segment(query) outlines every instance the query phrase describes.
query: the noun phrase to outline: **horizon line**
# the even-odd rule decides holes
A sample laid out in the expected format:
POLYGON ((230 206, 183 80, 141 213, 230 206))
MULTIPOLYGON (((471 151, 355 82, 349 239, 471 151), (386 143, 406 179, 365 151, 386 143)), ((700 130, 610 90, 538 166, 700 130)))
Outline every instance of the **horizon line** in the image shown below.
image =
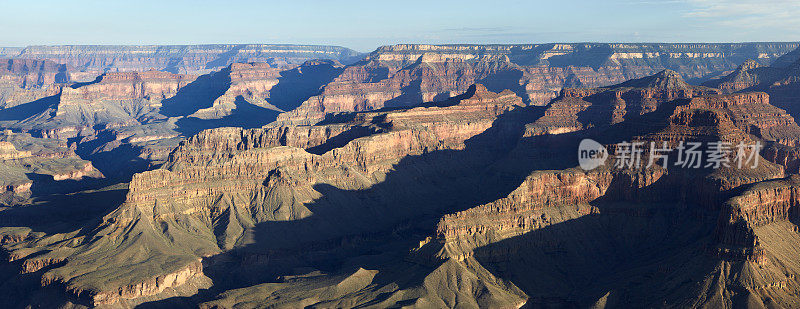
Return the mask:
POLYGON ((324 44, 282 43, 196 43, 174 44, 31 44, 22 46, 0 45, 0 48, 11 48, 24 49, 32 47, 88 46, 103 47, 128 47, 165 46, 185 47, 186 46, 208 46, 231 45, 258 45, 275 46, 298 47, 331 47, 348 49, 360 53, 370 53, 384 47, 403 45, 421 45, 444 46, 508 46, 531 45, 568 44, 672 44, 777 44, 800 44, 800 40, 795 41, 715 41, 717 42, 709 41, 639 41, 635 42, 613 41, 575 41, 571 42, 563 41, 559 42, 521 43, 397 43, 385 45, 380 45, 368 51, 361 51, 344 45, 324 44))

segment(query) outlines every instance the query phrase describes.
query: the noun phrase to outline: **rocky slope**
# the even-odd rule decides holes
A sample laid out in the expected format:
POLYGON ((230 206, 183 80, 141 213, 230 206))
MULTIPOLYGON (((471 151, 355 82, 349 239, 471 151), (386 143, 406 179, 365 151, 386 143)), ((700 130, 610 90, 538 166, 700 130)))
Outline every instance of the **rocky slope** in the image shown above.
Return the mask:
MULTIPOLYGON (((158 71, 107 73, 100 76, 93 82, 85 84, 79 84, 69 87, 63 87, 59 95, 54 119, 48 122, 59 122, 70 125, 92 127, 96 125, 104 125, 114 123, 144 122, 146 115, 161 106, 161 101, 175 96, 179 90, 195 80, 197 76, 189 76, 158 71)), ((38 124, 32 125, 41 128, 53 127, 45 124, 38 124)))
MULTIPOLYGON (((750 151, 761 163, 756 167, 687 168, 673 165, 616 169, 609 164, 587 172, 576 167, 578 142, 589 136, 618 154, 612 146, 622 141, 665 142, 675 148, 681 141, 793 144, 800 136, 800 127, 762 93, 721 94, 721 90, 688 85, 674 72, 665 72, 605 88, 565 90, 548 106, 529 106, 513 91, 494 92, 484 85, 471 85, 462 93, 445 100, 371 111, 330 114, 312 126, 276 124, 254 129, 224 128, 205 130, 180 143, 160 169, 134 175, 122 205, 80 228, 50 234, 23 228, 0 228, 9 260, 26 275, 41 279, 37 284, 73 297, 67 303, 126 307, 141 304, 202 307, 271 306, 373 307, 406 306, 427 307, 616 306, 737 307, 758 304, 796 305, 797 281, 793 255, 800 237, 779 235, 794 233, 795 178, 785 178, 787 170, 750 151)), ((676 153, 671 151, 666 162, 676 162, 676 153)), ((25 294, 21 303, 31 302, 32 294, 25 294)))
POLYGON ((145 45, 135 46, 89 45, 30 46, 23 49, 13 58, 32 59, 45 59, 72 66, 80 71, 96 72, 98 74, 108 71, 145 71, 153 69, 176 73, 199 75, 219 70, 233 63, 264 62, 284 69, 299 65, 308 60, 317 59, 330 59, 350 64, 359 58, 359 53, 343 47, 302 45, 235 44, 211 44, 209 45, 145 45))
POLYGON ((70 189, 63 182, 79 180, 86 178, 103 178, 102 173, 95 169, 91 162, 82 159, 75 154, 73 150, 60 146, 58 141, 37 139, 25 134, 7 131, 0 133, 0 184, 0 206, 13 206, 31 195, 32 191, 55 193, 70 189))
POLYGON ((758 65, 752 60, 746 62, 729 75, 719 79, 708 81, 706 85, 719 88, 729 92, 748 91, 760 91, 769 93, 775 106, 785 109, 794 117, 798 117, 800 115, 795 103, 797 102, 798 79, 800 81, 800 48, 783 56, 775 60, 774 64, 770 66, 758 65))
POLYGON ((404 106, 420 101, 431 101, 462 93, 473 83, 482 83, 496 92, 506 89, 512 90, 526 102, 536 105, 545 105, 565 87, 598 87, 616 84, 631 79, 644 77, 670 68, 686 78, 702 80, 734 69, 747 58, 757 59, 764 65, 799 46, 795 43, 755 43, 751 44, 553 44, 531 45, 398 45, 382 47, 368 55, 365 59, 349 67, 319 95, 311 98, 295 111, 281 116, 283 122, 311 124, 324 117, 324 113, 331 112, 370 110, 390 106, 404 106))
POLYGON ((98 167, 113 177, 130 174, 161 163, 182 138, 208 128, 225 126, 258 127, 270 122, 284 109, 292 109, 303 100, 319 92, 319 87, 341 71, 341 67, 337 62, 320 60, 307 62, 290 70, 276 68, 264 63, 235 63, 217 72, 199 76, 169 73, 161 71, 127 72, 108 72, 89 82, 53 87, 55 94, 39 100, 0 110, 0 123, 4 127, 30 133, 35 136, 60 140, 64 146, 75 147, 79 154, 98 163, 98 167))
POLYGON ((47 60, 19 59, 4 59, 0 68, 0 80, 4 83, 9 83, 14 84, 21 88, 26 89, 46 87, 59 83, 66 83, 70 82, 70 78, 67 65, 60 64, 47 60))
POLYGON ((83 100, 91 101, 102 99, 133 99, 162 100, 176 95, 179 89, 194 81, 197 77, 151 70, 142 72, 112 72, 101 75, 93 82, 73 85, 72 87, 66 87, 61 95, 61 101, 70 104, 77 104, 70 101, 83 100))
MULTIPOLYGON (((0 59, 0 108, 5 109, 31 102, 36 102, 50 96, 57 95, 62 85, 71 82, 69 68, 65 65, 46 60, 16 59, 0 59)), ((2 116, 0 121, 4 120, 2 116)))
MULTIPOLYGON (((779 58, 770 66, 757 65, 755 61, 749 60, 732 73, 719 79, 709 81, 704 85, 716 87, 728 93, 736 93, 757 91, 764 92, 769 95, 770 103, 785 110, 790 116, 796 119, 800 114, 797 106, 798 98, 797 94, 799 90, 797 81, 800 77, 800 48, 779 58)), ((782 143, 786 145, 772 145, 765 150, 765 156, 784 166, 793 173, 797 171, 797 145, 789 143, 782 143)))
POLYGON ((792 84, 797 51, 772 61, 797 44, 556 44, 534 45, 397 45, 379 49, 360 62, 345 67, 335 60, 314 60, 285 68, 289 58, 237 63, 255 52, 243 48, 214 56, 210 46, 179 49, 183 58, 160 70, 126 71, 140 65, 158 64, 175 50, 150 51, 142 46, 118 50, 101 47, 76 59, 70 50, 46 49, 64 62, 83 62, 85 71, 110 64, 120 66, 91 81, 62 84, 52 72, 72 67, 35 60, 9 62, 7 85, 26 91, 58 91, 31 102, 0 109, 0 125, 14 129, 0 136, 1 202, 0 228, 3 262, 0 267, 0 306, 215 307, 393 307, 565 307, 794 307, 798 293, 796 200, 800 129, 791 115, 772 103, 793 107, 792 84), (670 164, 680 159, 674 150, 663 159, 666 165, 620 169, 607 164, 591 171, 579 170, 576 149, 583 138, 595 139, 617 156, 616 144, 627 141, 676 147, 687 142, 763 143, 764 151, 744 153, 760 160, 757 167, 688 168, 670 164), (682 77, 699 80, 728 70, 752 57, 728 76, 696 87, 682 77), (95 166, 112 177, 148 170, 110 187, 95 166), (222 68, 206 75, 177 74, 212 65, 222 68))
MULTIPOLYGON (((513 282, 529 296, 528 305, 607 306, 673 306, 756 307, 760 304, 796 305, 797 271, 784 266, 793 254, 792 189, 760 190, 740 188, 745 184, 759 183, 752 188, 786 187, 786 180, 770 180, 784 176, 782 168, 767 164, 754 169, 723 168, 716 170, 690 171, 673 168, 636 169, 621 172, 602 168, 588 172, 580 170, 540 171, 528 175, 517 188, 503 198, 442 217, 437 225, 436 235, 421 243, 415 256, 431 260, 477 260, 488 269, 513 282), (765 250, 755 232, 761 224, 767 226, 771 250, 765 250), (662 278, 656 286, 648 283, 655 276, 662 278), (661 295, 655 303, 651 298, 654 292, 661 295), (608 247, 616 248, 617 254, 606 251, 608 247), (694 287, 687 287, 684 282, 696 282, 694 287), (724 203, 729 195, 738 196, 724 203)), ((750 140, 754 138, 738 120, 751 114, 737 106, 752 105, 759 100, 726 98, 727 104, 718 104, 719 96, 662 101, 655 110, 641 114, 628 114, 615 124, 595 127, 598 132, 590 135, 600 141, 636 140, 675 143, 679 141, 750 140)), ((574 133, 545 133, 527 130, 532 139, 542 138, 552 147, 558 135, 567 138, 574 133)), ((529 146, 511 152, 523 158, 532 157, 531 153, 551 151, 529 146)), ((777 126, 797 138, 797 125, 792 122, 777 126)), ((520 159, 506 165, 508 170, 520 169, 520 159)), ((781 111, 760 101, 756 106, 781 111)), ((547 121, 556 132, 559 125, 574 126, 547 121)), ((605 90, 590 91, 590 96, 605 90)), ((549 161, 544 167, 555 166, 549 161)))
POLYGON ((746 44, 574 44, 453 46, 401 45, 380 48, 358 63, 343 68, 337 60, 359 56, 344 49, 328 47, 253 45, 156 46, 40 46, 27 48, 9 62, 14 82, 9 83, 4 110, 0 110, 0 126, 47 138, 56 138, 75 147, 80 155, 90 159, 110 177, 127 165, 119 175, 127 175, 160 164, 179 140, 205 129, 224 126, 259 127, 276 119, 283 124, 312 124, 324 120, 326 114, 418 105, 422 102, 442 101, 467 91, 470 84, 481 83, 494 92, 511 91, 527 104, 545 104, 564 87, 591 87, 610 84, 656 72, 663 67, 673 68, 686 77, 697 78, 731 68, 739 58, 752 57, 765 64, 795 45, 787 43, 746 44), (176 72, 203 73, 215 71, 201 76, 176 72), (66 80, 74 82, 68 87, 60 83, 66 80), (312 57, 332 59, 304 61, 312 57), (250 60, 264 61, 246 64, 250 60))
POLYGON ((723 95, 721 90, 717 89, 689 85, 675 72, 667 70, 652 76, 626 82, 609 88, 589 89, 564 89, 559 97, 551 102, 544 116, 528 126, 529 134, 557 134, 581 130, 604 125, 619 123, 630 117, 640 116, 657 110, 662 103, 676 100, 686 102, 686 108, 712 108, 725 110, 725 117, 731 120, 736 127, 743 131, 765 139, 792 146, 797 144, 800 132, 793 118, 784 111, 770 104, 770 97, 767 93, 754 92, 723 95))
MULTIPOLYGON (((445 107, 429 107, 386 113, 362 114, 350 121, 317 128, 306 134, 290 134, 292 128, 240 129, 219 129, 206 131, 184 142, 171 156, 166 168, 138 175, 132 181, 126 204, 111 214, 92 233, 108 240, 95 241, 76 235, 87 241, 77 247, 56 249, 23 263, 29 273, 53 263, 67 261, 65 267, 55 268, 43 277, 43 284, 60 283, 78 297, 86 297, 92 304, 106 303, 158 293, 158 289, 142 288, 150 285, 172 287, 157 284, 162 276, 173 276, 201 258, 254 244, 252 238, 263 233, 285 235, 273 238, 277 247, 313 243, 385 228, 389 222, 397 222, 412 214, 409 209, 398 209, 384 214, 367 226, 332 227, 327 219, 313 216, 306 204, 326 190, 319 185, 326 184, 343 189, 365 188, 384 179, 392 166, 408 155, 448 149, 463 149, 465 140, 489 128, 497 115, 521 104, 521 100, 491 100, 504 96, 489 93, 479 86, 463 103, 445 107), (89 252, 112 252, 101 249, 113 243, 111 236, 131 229, 143 234, 124 246, 166 248, 160 253, 152 252, 142 256, 135 251, 114 253, 113 262, 99 269, 85 263, 99 258, 112 261, 89 252), (295 228, 285 229, 276 225, 276 231, 260 231, 256 225, 262 222, 279 220, 300 220, 304 218, 324 224, 298 234, 295 228), (170 227, 168 239, 163 238, 153 219, 169 224, 176 219, 188 223, 170 227), (119 276, 109 270, 132 263, 140 265, 133 269, 137 277, 119 276), (234 165, 219 169, 204 168, 201 174, 194 163, 227 161, 234 165), (259 201, 249 207, 234 200, 255 198, 259 201), (163 203, 174 205, 172 210, 152 208, 163 203), (302 149, 283 145, 306 145, 311 153, 302 149), (168 253, 180 247, 181 254, 168 253), (470 116, 471 121, 463 121, 461 116, 470 116), (220 200, 211 196, 230 196, 220 200), (206 225, 208 218, 217 223, 206 225), (312 136, 323 137, 311 141, 312 136)), ((367 213, 358 214, 350 205, 334 203, 338 207, 348 207, 347 213, 366 219, 367 213)), ((200 268, 193 268, 187 276, 204 276, 200 268)), ((12 253, 14 260, 24 259, 23 255, 12 253)), ((261 253, 253 252, 246 255, 257 256, 261 253)))

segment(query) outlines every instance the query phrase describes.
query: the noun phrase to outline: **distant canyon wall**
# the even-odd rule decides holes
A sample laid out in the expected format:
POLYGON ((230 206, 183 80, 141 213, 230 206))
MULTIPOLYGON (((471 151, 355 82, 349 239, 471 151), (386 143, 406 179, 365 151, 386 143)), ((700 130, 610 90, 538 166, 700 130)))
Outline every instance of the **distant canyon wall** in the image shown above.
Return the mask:
POLYGON ((684 78, 697 82, 727 74, 748 59, 766 65, 783 55, 799 47, 799 43, 735 43, 717 44, 578 43, 572 44, 486 45, 419 45, 405 44, 380 47, 361 61, 346 68, 342 74, 326 86, 320 95, 309 99, 295 111, 278 118, 287 123, 302 123, 311 124, 320 119, 327 113, 369 110, 397 106, 406 106, 418 101, 436 101, 464 92, 474 83, 482 83, 492 91, 512 90, 531 105, 544 105, 557 96, 562 87, 587 88, 608 86, 632 79, 648 76, 666 69, 674 70, 684 78))
POLYGON ((236 62, 265 62, 277 67, 292 67, 313 59, 326 59, 339 61, 345 64, 355 62, 361 57, 361 53, 347 48, 335 46, 248 44, 210 44, 208 45, 77 45, 31 46, 18 50, 13 48, 0 48, 0 56, 31 59, 45 59, 68 65, 79 71, 91 72, 120 71, 144 71, 153 69, 185 74, 203 74, 218 70, 236 62))

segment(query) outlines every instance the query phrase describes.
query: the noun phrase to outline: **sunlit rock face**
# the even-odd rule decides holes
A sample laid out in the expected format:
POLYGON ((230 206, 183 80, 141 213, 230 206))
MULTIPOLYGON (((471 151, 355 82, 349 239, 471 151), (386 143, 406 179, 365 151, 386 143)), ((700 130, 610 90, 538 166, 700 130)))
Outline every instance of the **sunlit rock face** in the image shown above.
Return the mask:
POLYGON ((796 118, 800 115, 797 105, 800 81, 800 48, 776 59, 772 65, 764 65, 754 60, 746 61, 730 74, 717 79, 711 80, 705 83, 706 86, 716 87, 727 92, 744 92, 759 91, 768 93, 771 97, 772 104, 787 111, 791 115, 796 118))
MULTIPOLYGON (((491 128, 499 115, 523 106, 522 101, 512 93, 493 93, 476 84, 465 95, 444 104, 385 112, 366 113, 330 120, 330 124, 310 127, 271 126, 259 129, 223 128, 204 131, 184 141, 170 156, 163 168, 135 175, 131 181, 125 205, 107 216, 99 229, 109 237, 133 229, 148 236, 131 240, 134 247, 142 245, 193 248, 190 255, 169 255, 166 260, 155 259, 172 264, 166 273, 151 267, 167 270, 147 256, 138 272, 146 281, 127 277, 72 277, 72 267, 84 268, 68 261, 79 259, 84 249, 56 249, 50 254, 24 262, 27 272, 33 272, 53 264, 67 263, 66 268, 58 268, 44 276, 43 285, 66 285, 70 294, 85 297, 93 304, 114 303, 126 299, 155 295, 163 290, 204 276, 201 268, 194 266, 197 259, 252 245, 252 234, 260 223, 271 221, 311 220, 323 224, 274 244, 279 247, 291 248, 303 244, 313 245, 332 238, 369 233, 417 215, 413 209, 396 209, 378 217, 370 224, 342 228, 330 226, 329 219, 317 218, 308 206, 323 195, 325 185, 346 190, 368 189, 385 181, 395 165, 407 158, 431 152, 464 150, 468 140, 491 128), (163 240, 153 228, 179 217, 203 230, 197 239, 184 244, 163 240), (224 225, 205 226, 205 220, 234 214, 224 225)), ((361 221, 367 213, 357 215, 359 206, 335 203, 336 207, 344 207, 361 221)), ((176 226, 169 234, 188 236, 197 232, 176 226)), ((111 244, 104 241, 87 241, 84 248, 100 248, 111 244)), ((14 259, 25 259, 25 253, 14 254, 14 259)), ((128 259, 114 259, 119 262, 140 258, 129 255, 128 259)), ((280 229, 275 233, 289 233, 293 231, 280 229)))
MULTIPOLYGON (((589 171, 577 169, 574 151, 582 137, 592 137, 608 147, 621 140, 676 144, 687 141, 766 142, 787 147, 800 138, 800 128, 787 114, 771 105, 765 92, 723 94, 722 90, 687 84, 675 71, 666 71, 604 88, 566 89, 547 106, 529 106, 513 90, 494 92, 479 83, 448 99, 380 110, 330 114, 311 127, 277 123, 258 128, 218 128, 203 131, 181 142, 159 169, 136 174, 130 182, 124 202, 91 226, 92 238, 79 233, 41 235, 24 230, 5 230, 6 249, 26 273, 42 273, 42 286, 62 288, 68 295, 94 305, 128 305, 216 286, 215 296, 199 296, 203 307, 252 303, 294 306, 312 301, 351 306, 375 301, 387 306, 413 301, 431 305, 449 302, 448 293, 461 294, 459 303, 492 306, 514 306, 544 302, 564 305, 616 301, 639 304, 664 303, 683 304, 686 296, 711 305, 717 301, 700 295, 745 290, 763 300, 762 287, 790 287, 794 270, 776 264, 786 249, 770 234, 792 223, 795 185, 783 166, 764 159, 757 168, 688 169, 654 166, 619 170, 608 166, 589 171), (657 270, 680 279, 664 281, 685 296, 675 300, 645 285, 634 288, 650 297, 613 296, 601 290, 570 299, 568 281, 611 276, 625 268, 632 274, 624 280, 638 280, 657 270), (719 269, 745 264, 760 268, 766 276, 754 281, 730 281, 731 287, 692 288, 681 285, 687 280, 702 284, 719 269), (285 269, 329 261, 330 257, 318 258, 321 252, 338 255, 356 268, 289 271, 285 269), (277 282, 225 283, 247 277, 242 271, 282 274, 277 282), (705 276, 696 277, 675 266, 689 260, 705 276), (524 262, 530 258, 555 267, 544 269, 524 262), (324 292, 324 299, 309 300, 310 291, 324 292), (454 280, 478 289, 443 284, 454 280), (384 253, 360 253, 361 248, 375 248, 384 253), (392 235, 414 230, 412 239, 392 235), (627 250, 612 249, 617 242, 625 242, 627 250), (644 268, 627 269, 629 259, 644 268), (559 272, 560 266, 571 266, 575 271, 559 272), (122 267, 131 270, 128 275, 113 271, 122 267), (570 256, 566 259, 551 256, 553 252, 570 256), (100 259, 106 262, 101 267, 91 262, 100 259)), ((247 65, 241 73, 260 69, 247 65)))
POLYGON ((91 162, 81 159, 73 150, 61 145, 55 140, 33 138, 27 133, 0 132, 0 177, 0 207, 14 206, 21 198, 30 197, 32 189, 42 192, 64 192, 64 182, 103 178, 103 174, 93 167, 91 162))
POLYGON ((7 114, 14 126, 0 138, 0 176, 0 205, 0 242, 5 260, 0 272, 15 295, 0 294, 0 305, 42 307, 66 306, 277 307, 721 307, 797 306, 798 206, 799 127, 789 113, 772 105, 776 94, 752 88, 762 83, 760 75, 746 72, 763 68, 792 44, 548 44, 544 45, 399 45, 382 48, 349 66, 333 60, 311 60, 287 69, 271 61, 234 63, 204 75, 159 71, 107 72, 92 81, 62 85, 52 100, 7 114), (616 144, 627 141, 676 147, 687 142, 761 143, 765 150, 746 153, 761 162, 757 166, 683 167, 672 164, 678 153, 671 151, 662 165, 580 169, 576 150, 586 137, 617 156, 616 144), (112 161, 123 167, 147 159, 160 163, 108 187, 96 167, 112 161), (730 77, 700 87, 688 81, 735 70, 730 77), (51 191, 55 184, 92 185, 74 192, 51 191), (760 60, 731 64, 742 55, 760 60))
POLYGON ((607 86, 650 75, 666 69, 673 70, 686 79, 703 80, 733 70, 749 57, 764 65, 799 46, 793 43, 749 44, 552 44, 530 45, 398 45, 382 47, 368 55, 365 59, 349 67, 319 95, 311 98, 293 112, 282 115, 278 119, 285 122, 312 124, 329 112, 356 111, 408 105, 418 101, 436 101, 464 92, 472 83, 482 83, 495 93, 508 88, 530 105, 544 105, 557 96, 561 88, 574 87, 589 88, 607 86))
MULTIPOLYGON (((53 96, 58 94, 62 86, 71 82, 71 68, 64 64, 60 64, 49 60, 17 59, 4 59, 0 55, 0 108, 5 109, 36 101, 48 97, 53 96)), ((4 117, 0 117, 0 121, 5 120, 4 117)))
POLYGON ((163 163, 169 153, 182 139, 207 128, 230 126, 250 128, 262 126, 275 120, 277 114, 294 108, 307 98, 318 93, 321 86, 341 72, 343 65, 336 60, 310 60, 287 69, 261 62, 245 63, 233 63, 217 71, 203 75, 179 74, 155 70, 122 72, 107 72, 88 82, 58 83, 26 89, 14 84, 9 84, 9 94, 27 94, 8 97, 13 100, 22 99, 22 104, 14 100, 0 114, 0 125, 18 132, 27 132, 37 137, 58 140, 65 146, 74 147, 81 156, 89 158, 110 177, 129 178, 135 172, 151 168, 163 163), (24 102, 34 95, 38 98, 30 102, 24 102))

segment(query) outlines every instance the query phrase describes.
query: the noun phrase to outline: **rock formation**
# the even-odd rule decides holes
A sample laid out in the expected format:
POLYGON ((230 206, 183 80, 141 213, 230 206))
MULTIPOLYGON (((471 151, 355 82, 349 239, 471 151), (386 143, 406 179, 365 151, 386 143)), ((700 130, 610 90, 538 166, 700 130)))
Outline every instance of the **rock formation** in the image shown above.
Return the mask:
POLYGON ((766 92, 771 95, 773 104, 778 107, 784 109, 794 117, 800 115, 795 103, 797 99, 798 80, 800 80, 800 57, 798 57, 800 48, 783 56, 775 60, 774 64, 770 66, 757 65, 755 61, 751 60, 747 61, 731 74, 719 79, 708 81, 706 85, 719 88, 728 92, 753 91, 759 91, 766 92))
POLYGON ((350 64, 359 58, 359 53, 343 47, 327 46, 297 45, 241 44, 211 44, 209 45, 174 45, 168 46, 146 45, 135 46, 93 45, 31 46, 22 49, 14 58, 29 59, 45 59, 71 66, 78 70, 101 73, 108 71, 144 71, 153 69, 176 73, 199 75, 219 70, 233 63, 242 62, 265 62, 278 67, 285 68, 299 65, 308 60, 317 59, 330 59, 350 64))
POLYGON ((231 63, 219 71, 197 76, 157 71, 108 72, 93 82, 65 84, 59 93, 27 110, 0 111, 0 120, 19 133, 7 132, 0 141, 0 169, 24 181, 5 183, 0 218, 0 242, 4 259, 0 274, 8 280, 0 288, 16 292, 0 296, 1 305, 16 306, 199 307, 548 307, 795 307, 800 286, 795 260, 800 246, 797 219, 800 128, 790 114, 772 104, 781 93, 762 88, 761 68, 778 69, 792 53, 766 66, 792 44, 550 44, 546 45, 399 45, 381 48, 356 64, 343 66, 335 61, 315 60, 287 69, 273 63, 231 63), (696 142, 707 143, 699 150, 706 155, 714 143, 766 146, 738 153, 759 163, 738 167, 729 153, 718 167, 704 157, 698 168, 679 164, 679 147, 696 142), (74 154, 100 162, 117 162, 109 170, 141 164, 137 173, 122 183, 91 183, 100 173, 74 154), (594 170, 579 169, 577 147, 587 137, 608 149, 609 160, 594 170), (670 146, 661 157, 643 151, 640 164, 615 167, 623 142, 670 146), (732 70, 738 58, 757 58, 764 63, 747 62, 729 76, 699 87, 684 81, 732 70), (54 181, 84 186, 66 193, 44 190, 54 181))
POLYGON ((91 305, 137 304, 183 286, 213 280, 212 294, 199 297, 205 307, 251 304, 341 306, 414 304, 420 306, 450 306, 591 305, 599 302, 646 306, 665 303, 681 306, 690 301, 712 306, 725 299, 701 297, 706 293, 754 297, 763 303, 769 295, 778 295, 774 302, 791 305, 796 271, 779 265, 787 249, 767 234, 793 223, 794 177, 784 181, 785 169, 762 158, 757 168, 698 169, 654 166, 619 170, 608 165, 588 172, 575 168, 577 142, 588 136, 610 147, 622 140, 676 144, 690 141, 769 142, 789 148, 800 136, 800 127, 782 111, 770 105, 767 93, 718 94, 722 91, 686 84, 675 72, 664 71, 652 76, 598 89, 566 89, 546 107, 527 106, 513 91, 493 92, 483 85, 474 85, 446 100, 369 111, 329 114, 313 126, 297 126, 278 123, 255 129, 222 128, 203 131, 180 143, 160 169, 134 175, 124 203, 86 230, 44 236, 27 230, 2 229, 9 257, 27 273, 40 273, 42 286, 55 287, 91 305), (687 280, 701 286, 718 268, 733 268, 731 277, 749 275, 742 265, 767 265, 756 282, 722 278, 724 285, 702 288, 681 285, 687 280), (638 281, 657 272, 671 278, 661 283, 679 292, 680 298, 638 281), (570 297, 571 286, 586 287, 586 293, 570 297), (333 260, 339 266, 322 271, 318 268, 333 260), (618 282, 626 282, 630 290, 618 290, 618 282), (682 263, 696 263, 688 274, 682 263), (629 272, 628 277, 618 278, 615 272, 629 272), (264 284, 264 276, 278 278, 264 284), (609 281, 591 281, 599 276, 609 281))
MULTIPOLYGON (((0 59, 1 66, 0 67, 0 108, 5 109, 12 108, 26 103, 39 101, 47 97, 53 96, 58 94, 61 86, 70 82, 70 70, 66 65, 58 64, 48 60, 14 59, 0 59)), ((0 117, 0 121, 7 120, 6 117, 0 117)))
POLYGON ((364 60, 349 67, 317 96, 311 98, 295 111, 282 115, 278 118, 285 122, 312 124, 324 117, 326 112, 358 111, 382 108, 386 106, 405 106, 416 102, 437 100, 464 92, 472 83, 482 83, 497 93, 505 88, 513 91, 525 101, 535 105, 545 105, 565 87, 598 87, 616 84, 631 79, 644 77, 666 69, 674 70, 686 78, 701 79, 733 69, 747 58, 757 59, 766 64, 798 46, 793 44, 544 44, 540 45, 398 45, 382 47, 367 56, 364 60))
POLYGON ((325 119, 326 114, 418 105, 422 102, 442 101, 467 91, 470 85, 480 83, 497 93, 507 90, 520 97, 525 104, 546 104, 565 87, 591 87, 607 85, 653 73, 669 66, 686 78, 703 78, 731 68, 739 58, 755 58, 764 65, 796 45, 788 44, 546 44, 542 45, 445 46, 423 45, 402 45, 382 47, 357 63, 343 68, 338 61, 349 63, 360 56, 345 49, 329 47, 253 45, 153 46, 36 46, 23 49, 9 63, 16 87, 9 86, 6 97, 6 109, 0 112, 0 126, 71 143, 83 157, 90 158, 108 175, 125 175, 159 165, 183 137, 190 136, 204 129, 224 126, 259 127, 276 119, 283 124, 313 124, 325 119), (72 80, 70 87, 58 83, 72 80), (333 59, 305 61, 310 58, 333 59))
POLYGON ((176 95, 179 89, 194 81, 196 77, 151 70, 142 72, 109 72, 98 77, 95 81, 84 84, 78 84, 72 87, 65 87, 61 96, 61 101, 68 104, 78 104, 71 101, 80 100, 92 101, 103 99, 115 99, 119 100, 132 99, 162 100, 176 95))
POLYGON ((206 128, 224 126, 257 127, 273 121, 282 108, 292 109, 303 100, 317 93, 320 87, 341 70, 339 63, 321 60, 308 62, 289 70, 278 69, 263 63, 235 63, 218 72, 197 76, 150 70, 142 72, 110 72, 97 77, 94 81, 60 86, 54 95, 0 111, 0 121, 5 127, 30 133, 39 137, 57 139, 73 147, 83 156, 99 162, 98 167, 114 177, 120 176, 129 177, 132 172, 144 170, 161 163, 181 139, 206 128))
MULTIPOLYGON (((145 270, 168 260, 175 265, 177 271, 199 258, 246 245, 248 236, 259 222, 275 220, 300 219, 312 215, 304 204, 320 194, 311 184, 322 181, 343 188, 364 188, 384 177, 394 164, 407 155, 450 149, 464 149, 464 141, 489 128, 497 115, 521 104, 521 100, 508 100, 505 96, 489 93, 482 87, 474 87, 471 96, 454 105, 443 107, 427 107, 391 112, 362 114, 345 123, 334 123, 313 130, 320 133, 289 134, 294 128, 276 127, 250 130, 234 129, 218 129, 204 132, 186 141, 173 153, 163 169, 135 176, 125 206, 107 217, 98 231, 105 235, 113 235, 132 228, 149 236, 132 241, 131 246, 184 247, 195 253, 185 256, 168 254, 159 262, 147 257, 136 272, 144 278, 155 278, 163 274, 145 270), (208 215, 220 219, 224 216, 230 216, 223 225, 208 226, 203 241, 178 244, 178 238, 193 234, 180 227, 172 232, 176 240, 164 242, 150 224, 136 218, 161 220, 182 214, 200 228, 208 215), (243 205, 214 202, 205 198, 219 194, 233 197, 248 191, 263 200, 257 208, 242 209, 243 205), (234 166, 218 170, 207 169, 199 175, 193 164, 207 161, 233 160, 234 166), (173 203, 177 208, 168 212, 146 205, 173 203), (283 145, 304 145, 317 156, 302 149, 283 145), (190 183, 199 181, 205 185, 190 190, 190 183), (209 202, 215 205, 210 210, 202 206, 209 202), (239 140, 230 140, 230 136, 239 136, 239 140), (168 203, 178 196, 179 191, 182 198, 168 203), (310 141, 313 136, 321 137, 310 141)), ((80 260, 85 253, 110 245, 105 240, 98 242, 88 240, 78 249, 57 249, 24 263, 31 272, 52 263, 47 261, 67 261, 65 267, 57 268, 45 275, 45 283, 61 282, 78 297, 87 297, 95 304, 108 302, 109 289, 128 290, 127 286, 139 286, 135 278, 101 279, 105 270, 91 271, 94 275, 73 278, 68 273, 83 272, 80 260)), ((319 236, 308 232, 295 236, 302 243, 317 242, 319 236)), ((155 293, 137 289, 129 294, 112 292, 120 299, 155 293)), ((115 260, 127 266, 133 256, 119 254, 115 260)), ((338 231, 334 228, 326 238, 353 233, 347 229, 338 231)), ((384 222, 395 222, 403 217, 382 216, 384 222)), ((378 222, 354 230, 381 228, 378 222)), ((16 259, 25 259, 20 254, 11 254, 16 259)), ((121 266, 109 262, 108 268, 121 266)))
POLYGON ((17 59, 4 59, 0 70, 0 81, 12 83, 23 89, 28 89, 46 87, 59 83, 66 83, 70 82, 69 70, 67 66, 63 64, 59 64, 49 60, 17 59))
POLYGON ((94 168, 91 162, 81 159, 70 149, 60 146, 57 141, 32 138, 29 134, 5 132, 0 134, 0 176, 0 206, 13 206, 20 197, 29 197, 34 186, 37 191, 46 191, 60 192, 58 181, 79 180, 85 177, 96 178, 103 178, 102 174, 94 168))

